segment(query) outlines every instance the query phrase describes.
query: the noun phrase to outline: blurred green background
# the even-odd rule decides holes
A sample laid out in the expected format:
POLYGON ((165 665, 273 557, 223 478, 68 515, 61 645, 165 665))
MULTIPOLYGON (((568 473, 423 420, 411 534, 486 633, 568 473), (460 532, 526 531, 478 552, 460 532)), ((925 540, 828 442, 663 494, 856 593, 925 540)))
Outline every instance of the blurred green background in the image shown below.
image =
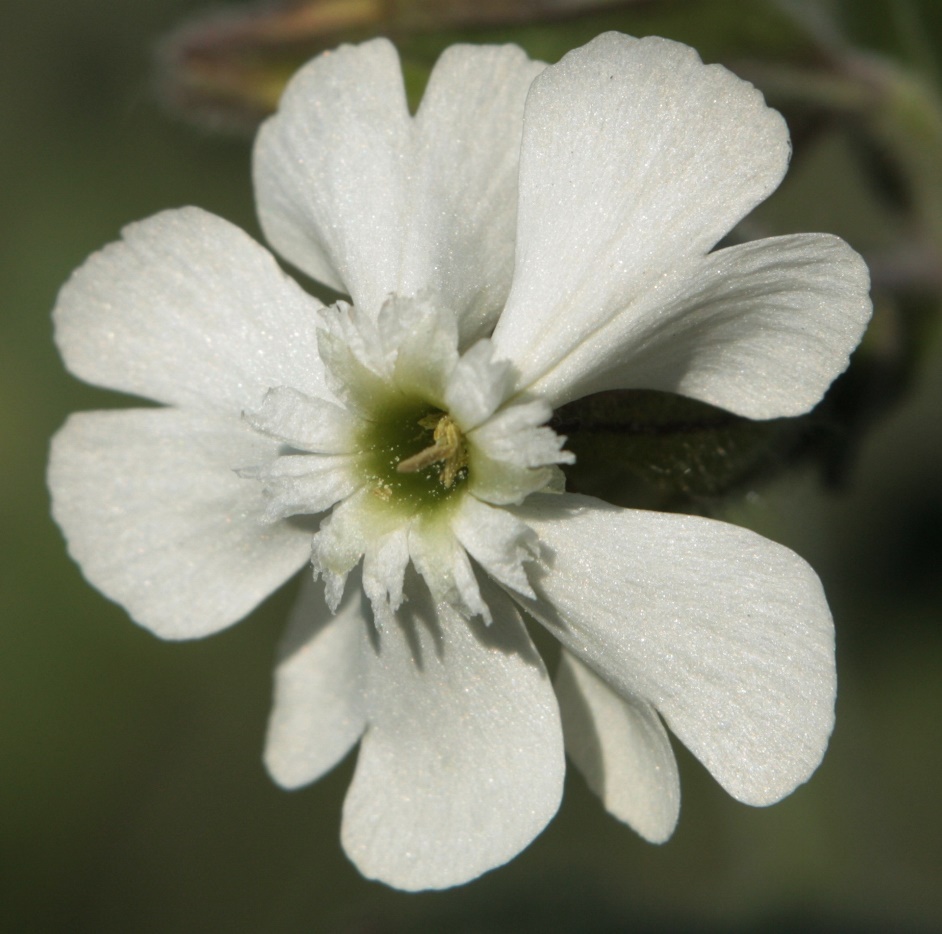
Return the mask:
MULTIPOLYGON (((607 816, 573 773, 560 814, 538 840, 510 865, 452 892, 406 896, 360 878, 339 849, 340 809, 352 762, 307 790, 287 794, 270 783, 260 761, 274 650, 295 586, 285 587, 243 623, 212 639, 189 644, 161 644, 83 582, 49 516, 43 470, 49 438, 70 411, 122 402, 67 376, 52 345, 49 313, 59 286, 88 253, 116 237, 121 225, 168 207, 198 203, 255 233, 247 136, 216 134, 179 119, 156 103, 152 55, 159 37, 204 6, 195 0, 38 0, 6 7, 0 37, 0 524, 0 929, 7 931, 507 932, 661 930, 930 930, 942 928, 942 483, 942 354, 937 293, 921 299, 926 325, 906 393, 864 436, 839 489, 825 489, 814 469, 792 470, 713 510, 788 544, 808 559, 824 579, 837 623, 840 686, 837 729, 824 764, 809 784, 772 809, 752 809, 735 803, 679 745, 684 806, 676 836, 663 847, 652 847, 607 816)), ((905 225, 855 151, 852 132, 817 133, 782 188, 752 221, 756 231, 828 230, 866 251, 883 248, 905 225)), ((567 23, 502 32, 553 58, 604 28, 665 35, 698 45, 707 60, 760 60, 782 39, 781 18, 763 3, 663 0, 567 23)), ((848 42, 885 55, 930 83, 942 48, 942 3, 863 2, 816 5, 841 15, 848 42)), ((419 58, 446 40, 434 36, 416 47, 419 58)))

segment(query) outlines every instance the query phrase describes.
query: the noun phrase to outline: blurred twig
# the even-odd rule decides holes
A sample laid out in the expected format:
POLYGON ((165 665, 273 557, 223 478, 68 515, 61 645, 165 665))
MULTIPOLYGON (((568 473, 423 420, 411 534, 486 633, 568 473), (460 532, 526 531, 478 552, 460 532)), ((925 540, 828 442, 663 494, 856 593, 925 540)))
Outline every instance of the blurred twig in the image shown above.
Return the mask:
POLYGON ((161 97, 173 110, 200 123, 225 128, 253 128, 264 116, 273 111, 287 78, 306 58, 341 43, 380 34, 395 38, 459 29, 482 28, 561 20, 615 8, 640 5, 651 0, 291 0, 287 2, 237 6, 192 19, 167 37, 158 49, 158 87, 161 97))

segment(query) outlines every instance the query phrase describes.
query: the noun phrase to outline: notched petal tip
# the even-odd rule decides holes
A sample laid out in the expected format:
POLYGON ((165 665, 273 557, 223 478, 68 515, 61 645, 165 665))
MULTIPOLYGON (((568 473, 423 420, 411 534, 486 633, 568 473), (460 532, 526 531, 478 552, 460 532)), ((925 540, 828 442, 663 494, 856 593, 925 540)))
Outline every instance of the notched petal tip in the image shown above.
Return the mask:
POLYGON ((259 219, 266 238, 281 255, 321 283, 351 295, 357 305, 375 312, 396 284, 399 261, 398 238, 389 234, 399 230, 405 193, 402 155, 407 151, 410 121, 398 55, 389 40, 378 39, 356 46, 345 46, 319 55, 299 71, 287 85, 276 114, 261 125, 253 153, 253 173, 259 219))
POLYGON ((441 889, 462 884, 508 861, 530 843, 556 812, 561 798, 565 765, 558 711, 550 680, 522 624, 512 612, 495 604, 495 624, 488 629, 470 624, 445 606, 436 607, 420 586, 410 597, 407 614, 401 613, 396 632, 382 635, 372 657, 366 692, 370 727, 363 737, 354 777, 343 809, 342 842, 347 854, 363 875, 407 891, 441 889))
POLYGON ((521 156, 517 260, 512 290, 493 335, 496 345, 520 369, 520 386, 545 396, 556 406, 577 396, 577 383, 592 373, 592 356, 604 355, 611 340, 605 333, 616 317, 630 318, 635 303, 654 290, 662 276, 708 252, 744 216, 778 186, 786 170, 790 151, 787 128, 781 116, 766 105, 759 91, 721 66, 703 64, 692 49, 669 40, 635 39, 610 32, 566 56, 535 79, 527 103, 521 156), (560 262, 560 244, 578 245, 573 262, 560 262))
POLYGON ((809 565, 788 549, 737 526, 702 518, 618 509, 586 496, 536 496, 512 512, 532 527, 553 552, 552 567, 534 586, 542 600, 526 606, 569 649, 622 696, 637 696, 654 705, 670 727, 732 796, 746 803, 765 806, 785 796, 814 772, 823 757, 833 725, 836 690, 833 625, 820 582, 809 565))

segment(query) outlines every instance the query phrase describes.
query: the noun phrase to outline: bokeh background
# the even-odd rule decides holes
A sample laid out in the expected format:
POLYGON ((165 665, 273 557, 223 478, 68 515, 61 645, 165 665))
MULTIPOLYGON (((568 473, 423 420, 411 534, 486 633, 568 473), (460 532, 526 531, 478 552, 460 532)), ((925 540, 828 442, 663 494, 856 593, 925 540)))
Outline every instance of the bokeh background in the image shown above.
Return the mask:
MULTIPOLYGON (((505 932, 663 930, 942 930, 942 376, 938 253, 907 238, 932 226, 932 193, 899 192, 889 159, 850 120, 797 120, 795 166, 784 186, 749 222, 749 233, 832 230, 883 263, 871 359, 894 361, 890 378, 866 383, 876 400, 835 472, 811 461, 789 464, 708 509, 784 542, 807 558, 823 578, 836 618, 840 683, 837 729, 825 762, 810 783, 771 809, 750 809, 731 800, 678 744, 684 802, 678 831, 665 847, 651 847, 605 814, 576 774, 570 775, 561 812, 539 839, 511 864, 453 892, 405 895, 361 879, 340 851, 338 821, 352 761, 309 789, 287 794, 270 783, 260 761, 274 649, 297 583, 284 587, 241 624, 209 640, 185 644, 162 644, 83 582, 49 516, 43 471, 49 438, 71 410, 117 405, 123 400, 78 383, 63 371, 52 342, 49 312, 60 284, 88 253, 116 237, 121 225, 168 207, 198 203, 257 234, 249 177, 250 135, 180 115, 159 100, 154 60, 160 38, 205 7, 196 0, 34 0, 6 6, 0 17, 0 785, 0 930, 15 932, 505 932)), ((650 0, 538 25, 446 25, 403 40, 416 87, 436 51, 455 38, 510 38, 551 59, 607 27, 680 39, 698 47, 706 59, 738 65, 776 96, 790 82, 762 69, 790 55, 794 36, 809 28, 821 41, 892 64, 932 104, 942 55, 942 3, 883 0, 792 5, 722 0, 650 0)), ((932 111, 913 104, 909 153, 934 172, 932 111)), ((820 67, 801 94, 826 99, 820 67)))

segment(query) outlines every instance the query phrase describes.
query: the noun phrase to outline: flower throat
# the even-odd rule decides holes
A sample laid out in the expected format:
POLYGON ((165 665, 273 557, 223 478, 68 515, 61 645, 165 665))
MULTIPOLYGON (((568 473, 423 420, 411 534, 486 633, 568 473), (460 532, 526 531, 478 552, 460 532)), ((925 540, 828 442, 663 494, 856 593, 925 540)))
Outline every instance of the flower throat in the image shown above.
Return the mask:
POLYGON ((436 505, 448 499, 461 488, 468 476, 468 448, 462 432, 448 414, 436 409, 430 409, 426 402, 405 402, 379 413, 364 433, 363 446, 367 454, 365 466, 377 497, 393 504, 412 509, 436 505))

